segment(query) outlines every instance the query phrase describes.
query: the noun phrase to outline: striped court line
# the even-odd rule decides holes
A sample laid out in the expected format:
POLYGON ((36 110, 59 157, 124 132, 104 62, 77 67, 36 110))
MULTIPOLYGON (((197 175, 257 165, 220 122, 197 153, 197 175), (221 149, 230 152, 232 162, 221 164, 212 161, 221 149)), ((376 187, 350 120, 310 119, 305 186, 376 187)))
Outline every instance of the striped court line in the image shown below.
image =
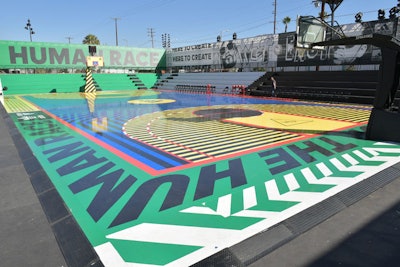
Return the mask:
MULTIPOLYGON (((233 123, 226 121, 193 115, 203 108, 186 108, 183 113, 180 109, 164 112, 158 112, 137 117, 128 121, 124 126, 124 131, 129 137, 145 143, 187 160, 194 162, 244 151, 255 148, 297 139, 304 134, 272 129, 260 128, 233 123)), ((337 121, 342 121, 354 123, 362 123, 368 121, 370 113, 369 109, 358 109, 354 107, 319 106, 311 105, 296 105, 247 104, 243 105, 223 105, 224 109, 260 110, 259 111, 300 116, 337 121)), ((207 110, 220 109, 220 105, 212 107, 207 107, 207 110)))
POLYGON ((19 96, 7 96, 4 105, 7 112, 9 113, 28 112, 39 111, 39 109, 35 106, 21 97, 19 96))
POLYGON ((128 135, 139 139, 144 142, 157 147, 170 153, 194 162, 214 157, 221 156, 271 144, 277 142, 292 140, 300 137, 302 135, 275 130, 262 129, 236 124, 226 123, 216 120, 201 122, 190 122, 168 123, 168 119, 162 118, 154 119, 143 128, 144 122, 139 122, 140 127, 135 123, 125 125, 125 130, 128 135))

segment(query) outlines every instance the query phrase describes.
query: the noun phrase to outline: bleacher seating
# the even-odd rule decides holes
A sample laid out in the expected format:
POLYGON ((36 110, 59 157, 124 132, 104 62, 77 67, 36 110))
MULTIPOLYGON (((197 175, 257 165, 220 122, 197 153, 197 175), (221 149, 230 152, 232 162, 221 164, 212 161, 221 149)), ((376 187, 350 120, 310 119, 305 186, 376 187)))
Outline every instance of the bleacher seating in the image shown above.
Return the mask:
POLYGON ((128 74, 128 76, 132 81, 138 88, 139 89, 149 89, 153 87, 159 77, 160 76, 154 73, 138 73, 136 74, 128 74))
POLYGON ((113 74, 97 73, 93 73, 92 75, 94 80, 98 85, 101 90, 109 91, 112 90, 134 90, 139 88, 132 82, 132 81, 127 74, 113 74))
MULTIPOLYGON (((271 74, 263 72, 214 72, 210 73, 202 72, 200 73, 170 73, 159 76, 154 73, 118 74, 93 73, 94 80, 100 90, 132 90, 152 88, 184 92, 205 93, 209 84, 212 93, 224 94, 239 93, 234 88, 240 86, 245 86, 252 96, 272 96, 272 87, 269 78, 271 74)), ((275 97, 335 102, 369 104, 373 103, 378 82, 379 71, 306 71, 302 72, 279 72, 276 78, 278 84, 275 97)), ((78 92, 85 83, 85 74, 81 73, 73 74, 0 74, 2 85, 8 87, 7 94, 31 94, 55 92, 59 93, 70 92, 78 92)), ((400 96, 398 92, 395 101, 396 106, 400 101, 400 96)))
MULTIPOLYGON (((60 93, 81 92, 85 84, 85 73, 76 73, 72 74, 66 73, 60 73, 58 74, 0 74, 0 77, 3 87, 8 87, 7 94, 31 94, 56 92, 60 93)), ((131 74, 116 74, 94 73, 92 74, 96 89, 105 91, 110 90, 132 90, 152 88, 156 82, 158 77, 155 73, 142 73, 133 75, 131 74)))
MULTIPOLYGON (((378 81, 378 71, 306 71, 302 72, 279 72, 275 78, 277 81, 277 89, 275 93, 275 97, 324 101, 368 104, 372 104, 374 99, 378 81)), ((265 75, 263 79, 259 80, 255 86, 253 84, 250 94, 256 96, 272 96, 272 85, 269 79, 271 75, 265 75)))
POLYGON ((211 73, 203 72, 198 73, 172 73, 164 74, 160 77, 155 85, 156 88, 161 89, 170 90, 174 90, 178 87, 182 91, 182 85, 192 86, 194 88, 198 88, 194 86, 201 86, 205 89, 208 84, 215 88, 214 93, 224 93, 226 87, 231 88, 236 85, 242 85, 247 86, 251 84, 266 72, 209 72, 211 73))

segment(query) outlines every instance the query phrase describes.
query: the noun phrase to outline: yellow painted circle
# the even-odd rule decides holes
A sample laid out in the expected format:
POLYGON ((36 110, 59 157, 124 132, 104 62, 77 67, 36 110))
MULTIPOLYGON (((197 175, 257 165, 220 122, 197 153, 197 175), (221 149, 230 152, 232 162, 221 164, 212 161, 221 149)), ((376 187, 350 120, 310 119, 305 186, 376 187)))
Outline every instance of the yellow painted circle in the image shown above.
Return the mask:
POLYGON ((128 103, 135 104, 161 104, 172 103, 176 101, 173 99, 134 99, 136 100, 132 100, 128 101, 128 103))

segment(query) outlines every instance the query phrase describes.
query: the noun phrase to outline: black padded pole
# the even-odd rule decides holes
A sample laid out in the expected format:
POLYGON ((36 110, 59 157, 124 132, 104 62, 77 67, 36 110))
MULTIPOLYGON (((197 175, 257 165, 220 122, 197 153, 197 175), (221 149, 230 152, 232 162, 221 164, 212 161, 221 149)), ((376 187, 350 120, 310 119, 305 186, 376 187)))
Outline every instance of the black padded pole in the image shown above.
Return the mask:
POLYGON ((399 51, 389 48, 385 47, 381 47, 382 55, 382 61, 380 66, 379 75, 379 80, 375 96, 374 103, 374 108, 381 109, 388 109, 393 103, 395 95, 399 85, 400 69, 400 60, 399 51))

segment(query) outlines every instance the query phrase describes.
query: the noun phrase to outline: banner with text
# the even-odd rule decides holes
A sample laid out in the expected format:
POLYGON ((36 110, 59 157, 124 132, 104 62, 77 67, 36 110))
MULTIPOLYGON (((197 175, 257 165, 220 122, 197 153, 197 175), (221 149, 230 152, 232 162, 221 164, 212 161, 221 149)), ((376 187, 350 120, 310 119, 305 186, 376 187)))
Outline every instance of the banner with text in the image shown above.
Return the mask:
MULTIPOLYGON (((327 47, 323 50, 308 50, 304 53, 299 53, 295 48, 295 32, 287 32, 289 33, 259 35, 255 37, 224 41, 191 46, 180 47, 169 50, 166 54, 168 67, 204 66, 208 65, 216 69, 222 69, 237 68, 245 71, 249 71, 259 67, 313 66, 322 65, 358 65, 379 64, 381 60, 381 53, 380 49, 371 45, 339 46, 331 46, 327 47)), ((341 29, 346 36, 355 36, 376 33, 388 35, 395 35, 397 31, 398 20, 388 19, 383 20, 341 25, 341 29)))
POLYGON ((262 35, 254 37, 224 41, 220 42, 174 48, 167 52, 167 67, 199 66, 210 65, 216 68, 237 68, 245 70, 251 70, 252 68, 269 66, 270 67, 276 66, 278 51, 276 49, 278 45, 278 35, 262 35))
MULTIPOLYGON (((0 41, 0 68, 6 69, 11 68, 84 68, 86 65, 86 56, 89 56, 89 50, 87 45, 53 43, 33 42, 5 41, 0 41)), ((98 45, 97 48, 97 56, 104 56, 104 68, 123 68, 154 69, 157 67, 165 67, 164 49, 138 48, 125 47, 103 46, 98 45)))

